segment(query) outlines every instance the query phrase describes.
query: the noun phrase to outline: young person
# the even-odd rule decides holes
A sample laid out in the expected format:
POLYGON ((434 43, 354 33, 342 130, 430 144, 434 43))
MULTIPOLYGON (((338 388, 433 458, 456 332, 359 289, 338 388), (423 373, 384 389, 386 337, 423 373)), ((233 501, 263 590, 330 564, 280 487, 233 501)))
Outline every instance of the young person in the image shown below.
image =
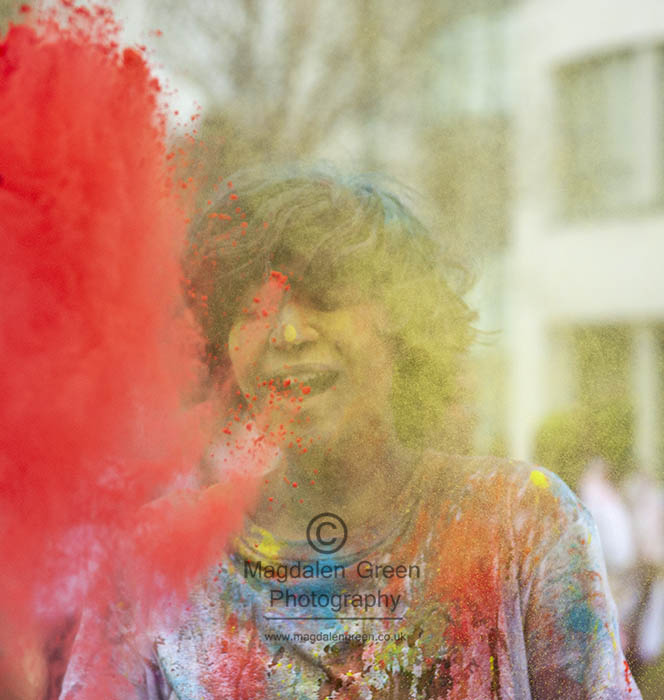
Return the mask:
POLYGON ((342 176, 332 170, 295 167, 260 175, 246 172, 231 179, 196 227, 186 273, 206 339, 212 381, 226 397, 230 413, 219 429, 219 447, 204 469, 208 483, 216 481, 240 453, 245 461, 267 444, 270 460, 255 459, 265 478, 255 507, 219 562, 193 591, 179 618, 143 631, 127 620, 127 608, 84 616, 62 694, 64 700, 92 697, 99 678, 116 673, 116 698, 359 700, 396 698, 611 699, 640 697, 620 649, 616 616, 592 519, 564 483, 547 470, 499 459, 461 457, 466 431, 458 386, 460 363, 473 338, 473 314, 463 301, 464 270, 443 255, 444 231, 430 233, 393 192, 376 178, 342 176), (95 640, 109 652, 98 657, 95 640))

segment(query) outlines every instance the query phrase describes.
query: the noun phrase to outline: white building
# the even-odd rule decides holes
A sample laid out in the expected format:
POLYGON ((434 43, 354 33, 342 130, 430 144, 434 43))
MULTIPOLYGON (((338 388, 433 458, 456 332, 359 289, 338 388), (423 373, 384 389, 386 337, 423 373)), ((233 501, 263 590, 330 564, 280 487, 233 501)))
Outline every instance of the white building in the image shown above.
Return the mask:
POLYGON ((664 323, 664 3, 658 0, 531 0, 518 7, 516 41, 516 97, 513 116, 514 184, 512 235, 508 248, 507 337, 510 368, 507 436, 512 456, 532 459, 535 432, 545 414, 571 403, 575 397, 572 338, 565 328, 610 326, 627 330, 630 357, 628 378, 636 416, 635 455, 639 464, 650 469, 660 468, 662 437, 662 343, 664 323))

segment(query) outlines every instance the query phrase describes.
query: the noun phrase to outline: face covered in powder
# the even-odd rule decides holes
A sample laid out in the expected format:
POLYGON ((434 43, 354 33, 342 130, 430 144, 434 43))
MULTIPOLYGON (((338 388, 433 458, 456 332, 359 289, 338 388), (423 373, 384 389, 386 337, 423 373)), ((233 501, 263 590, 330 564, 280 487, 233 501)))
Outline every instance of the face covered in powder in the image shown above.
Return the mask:
POLYGON ((235 380, 247 400, 255 396, 254 409, 260 429, 302 436, 304 442, 298 447, 309 449, 331 445, 354 434, 365 435, 391 428, 390 394, 392 386, 393 359, 389 343, 384 334, 388 324, 387 314, 380 302, 369 298, 357 284, 322 282, 323 277, 304 272, 289 275, 289 284, 279 284, 274 274, 264 282, 251 287, 241 314, 232 325, 229 336, 229 352, 235 380))
POLYGON ((452 414, 459 364, 474 335, 470 324, 475 316, 461 298, 469 280, 463 268, 444 253, 439 232, 431 233, 388 187, 368 176, 344 176, 328 168, 286 167, 236 172, 194 228, 186 263, 188 294, 207 341, 206 358, 223 397, 231 378, 245 401, 243 405, 230 393, 222 433, 242 440, 245 424, 254 443, 274 444, 309 456, 316 447, 333 450, 328 455, 351 459, 355 466, 376 445, 398 444, 415 451, 441 444, 449 451, 465 434, 452 414))

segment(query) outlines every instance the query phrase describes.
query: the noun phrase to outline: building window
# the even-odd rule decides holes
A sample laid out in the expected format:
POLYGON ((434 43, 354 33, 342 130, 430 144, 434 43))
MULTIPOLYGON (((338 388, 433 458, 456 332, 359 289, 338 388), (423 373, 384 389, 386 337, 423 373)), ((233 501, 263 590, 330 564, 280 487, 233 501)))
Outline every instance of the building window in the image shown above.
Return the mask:
POLYGON ((453 20, 442 30, 433 54, 435 71, 434 109, 443 121, 454 121, 465 118, 482 118, 507 115, 512 109, 513 99, 512 50, 513 46, 514 14, 508 5, 496 10, 472 13, 453 20))
POLYGON ((558 70, 556 80, 560 135, 559 164, 561 207, 563 215, 568 218, 582 218, 602 215, 639 213, 660 205, 663 199, 662 156, 664 89, 664 50, 660 47, 647 46, 613 53, 567 65, 558 70))

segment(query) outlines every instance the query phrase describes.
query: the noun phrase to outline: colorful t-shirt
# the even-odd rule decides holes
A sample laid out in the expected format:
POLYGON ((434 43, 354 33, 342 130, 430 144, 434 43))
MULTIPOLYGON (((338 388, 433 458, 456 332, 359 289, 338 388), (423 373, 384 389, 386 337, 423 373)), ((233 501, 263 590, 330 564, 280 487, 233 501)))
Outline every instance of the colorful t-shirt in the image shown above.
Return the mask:
POLYGON ((231 550, 192 593, 184 612, 138 633, 125 607, 110 607, 104 615, 85 614, 60 698, 69 700, 92 697, 102 678, 116 674, 115 697, 136 700, 378 700, 639 699, 639 694, 621 650, 614 604, 609 593, 599 541, 591 517, 568 488, 553 473, 518 463, 490 459, 437 457, 421 475, 414 501, 395 514, 389 533, 366 549, 325 554, 314 551, 304 536, 302 542, 283 542, 250 524, 231 550))

